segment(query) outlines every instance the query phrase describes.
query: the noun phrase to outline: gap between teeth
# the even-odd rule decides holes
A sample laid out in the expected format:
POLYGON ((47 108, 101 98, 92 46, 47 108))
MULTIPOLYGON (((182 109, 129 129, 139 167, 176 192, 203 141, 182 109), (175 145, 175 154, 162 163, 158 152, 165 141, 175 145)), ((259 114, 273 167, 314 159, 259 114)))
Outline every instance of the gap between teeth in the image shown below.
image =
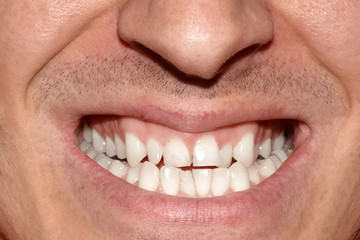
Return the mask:
POLYGON ((156 139, 149 138, 146 144, 142 143, 137 136, 131 133, 125 133, 125 143, 116 133, 113 139, 108 136, 103 137, 94 129, 85 124, 83 132, 83 140, 78 147, 98 164, 116 176, 145 190, 161 192, 168 195, 192 197, 206 197, 221 196, 230 192, 244 191, 258 184, 271 175, 285 162, 292 152, 293 148, 291 140, 286 139, 283 132, 273 139, 267 138, 258 147, 254 142, 254 133, 250 132, 244 135, 234 147, 227 143, 220 150, 214 137, 210 135, 204 135, 197 140, 192 153, 190 153, 183 141, 177 138, 171 139, 164 148, 156 139), (192 166, 193 170, 186 170, 180 169, 192 166))

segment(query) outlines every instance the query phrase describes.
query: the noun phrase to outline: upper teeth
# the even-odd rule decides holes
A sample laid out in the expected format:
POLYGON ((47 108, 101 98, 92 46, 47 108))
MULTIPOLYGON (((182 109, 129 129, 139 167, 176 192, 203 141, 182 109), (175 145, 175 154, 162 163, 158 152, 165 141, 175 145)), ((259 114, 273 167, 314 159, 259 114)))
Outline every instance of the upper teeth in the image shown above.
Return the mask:
POLYGON ((255 145, 255 136, 253 132, 249 132, 243 135, 238 143, 233 146, 229 143, 219 148, 215 137, 209 134, 200 136, 196 142, 191 153, 181 138, 172 138, 163 146, 155 138, 149 138, 145 144, 133 133, 125 133, 125 142, 115 133, 114 140, 108 136, 103 137, 95 130, 85 125, 83 132, 84 141, 80 143, 79 148, 100 165, 115 175, 133 184, 137 183, 139 187, 151 191, 160 191, 170 195, 185 195, 193 197, 221 196, 230 190, 235 191, 247 190, 251 185, 255 185, 275 172, 288 157, 289 151, 284 151, 285 136, 283 132, 272 140, 268 137, 259 146, 255 145), (179 169, 181 167, 188 167, 193 165, 192 171, 179 169), (127 162, 112 159, 115 155, 120 159, 126 158, 127 162), (196 167, 219 167, 214 169, 210 168, 197 169, 196 167), (161 162, 163 158, 163 166, 159 169, 157 165, 161 162), (146 156, 148 161, 142 162, 146 156), (231 165, 233 158, 236 162, 231 165), (259 155, 261 159, 257 160, 259 155))

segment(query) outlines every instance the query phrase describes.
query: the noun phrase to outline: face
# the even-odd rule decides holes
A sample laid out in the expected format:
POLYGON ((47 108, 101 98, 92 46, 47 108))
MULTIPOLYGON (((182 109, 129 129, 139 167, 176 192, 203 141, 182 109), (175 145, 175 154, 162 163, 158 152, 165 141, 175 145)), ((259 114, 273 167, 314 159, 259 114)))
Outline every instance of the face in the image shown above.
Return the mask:
POLYGON ((278 0, 258 1, 130 1, 93 0, 83 1, 15 1, 0 1, 0 149, 0 238, 7 239, 316 239, 354 239, 360 227, 360 94, 360 14, 360 2, 355 0, 341 1, 282 1, 278 0))

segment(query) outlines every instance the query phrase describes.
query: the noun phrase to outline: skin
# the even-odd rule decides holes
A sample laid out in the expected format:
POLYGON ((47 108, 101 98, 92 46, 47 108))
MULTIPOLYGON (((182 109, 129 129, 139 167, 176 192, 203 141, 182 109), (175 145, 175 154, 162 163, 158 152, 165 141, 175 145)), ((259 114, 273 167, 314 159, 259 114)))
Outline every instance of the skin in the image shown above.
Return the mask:
MULTIPOLYGON (((13 0, 0 2, 0 162, 0 239, 177 239, 285 239, 354 239, 360 228, 360 93, 360 27, 360 2, 356 0, 340 1, 287 1, 274 0, 262 1, 176 1, 106 1, 44 1, 13 0), (206 219, 192 223, 187 218, 145 218, 143 214, 126 208, 117 197, 106 194, 108 182, 121 181, 98 169, 95 177, 86 173, 91 164, 77 164, 76 158, 82 158, 75 148, 78 141, 76 130, 81 118, 87 115, 122 115, 126 113, 184 132, 203 132, 219 127, 247 121, 284 118, 295 119, 303 123, 302 150, 257 190, 281 187, 281 198, 275 203, 269 204, 269 211, 257 212, 245 219, 239 217, 224 221, 206 219), (104 191, 97 190, 99 180, 104 182, 104 191), (144 105, 149 110, 141 110, 144 105)), ((158 195, 141 192, 146 199, 163 199, 158 195)), ((247 212, 240 202, 233 211, 247 212)), ((124 183, 113 183, 127 189, 124 183)))

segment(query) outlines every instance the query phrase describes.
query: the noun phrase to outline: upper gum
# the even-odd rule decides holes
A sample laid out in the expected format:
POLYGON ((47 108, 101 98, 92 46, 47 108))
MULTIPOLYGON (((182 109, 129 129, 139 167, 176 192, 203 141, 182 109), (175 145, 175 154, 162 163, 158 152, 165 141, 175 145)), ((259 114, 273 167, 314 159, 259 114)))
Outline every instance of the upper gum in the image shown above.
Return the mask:
POLYGON ((261 124, 258 122, 250 122, 238 124, 200 133, 191 133, 183 132, 168 128, 164 126, 149 122, 127 117, 116 118, 108 118, 96 117, 94 118, 87 119, 87 124, 97 131, 102 136, 108 136, 114 139, 114 134, 116 134, 124 140, 125 133, 129 132, 135 134, 142 142, 146 143, 148 139, 153 138, 157 140, 161 144, 165 146, 171 139, 178 138, 182 140, 188 148, 192 149, 196 142, 201 136, 208 135, 212 135, 216 140, 219 148, 229 143, 233 146, 237 144, 243 135, 249 132, 253 132, 255 136, 255 144, 259 144, 267 138, 271 137, 280 130, 279 126, 271 126, 268 124, 261 124))

